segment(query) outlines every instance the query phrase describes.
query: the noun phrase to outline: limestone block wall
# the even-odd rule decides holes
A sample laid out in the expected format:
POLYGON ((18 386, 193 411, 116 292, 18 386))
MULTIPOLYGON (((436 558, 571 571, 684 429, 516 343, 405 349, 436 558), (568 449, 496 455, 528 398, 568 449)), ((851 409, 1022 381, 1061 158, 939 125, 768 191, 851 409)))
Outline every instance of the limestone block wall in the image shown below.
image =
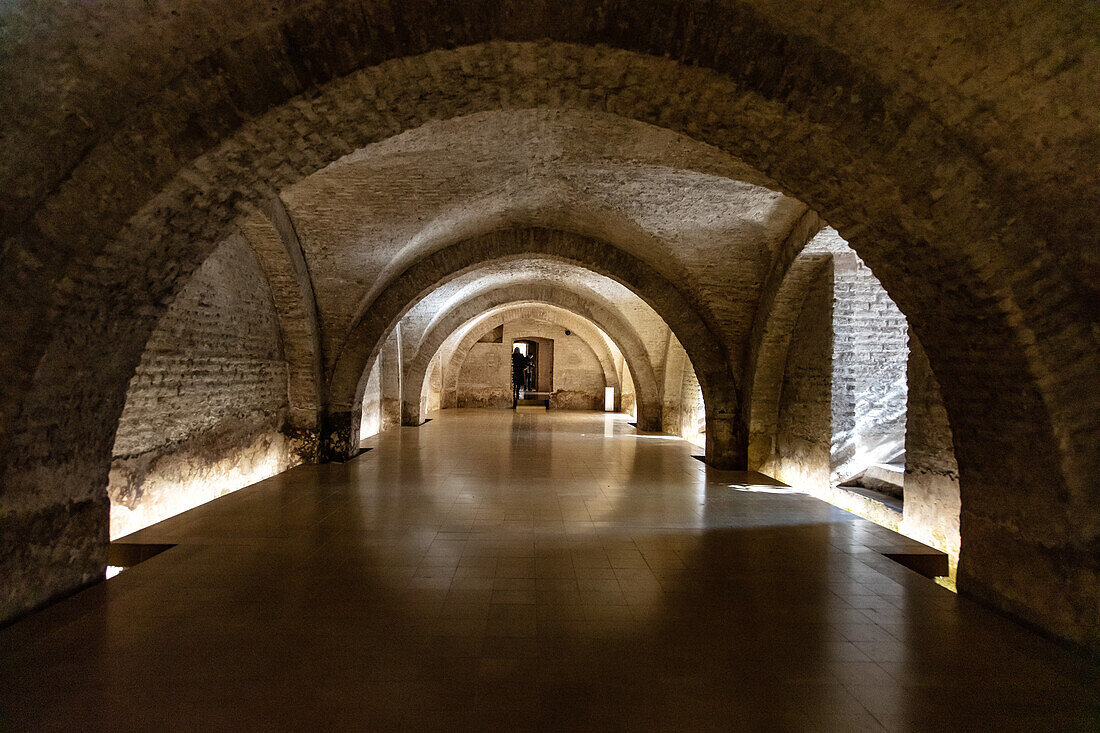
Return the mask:
POLYGON ((905 534, 944 551, 957 561, 960 550, 959 514, 961 506, 958 467, 955 455, 951 429, 938 384, 924 351, 914 334, 910 331, 908 365, 907 426, 905 438, 905 497, 902 530, 905 534))
POLYGON ((625 359, 620 359, 619 370, 619 380, 622 387, 620 401, 620 411, 636 418, 637 414, 637 398, 632 375, 625 359))
POLYGON ((906 319, 868 268, 851 250, 833 254, 833 307, 832 406, 833 436, 831 461, 832 483, 841 483, 875 463, 892 462, 903 453, 906 421, 906 365, 908 356, 906 319))
POLYGON ((233 238, 220 246, 201 266, 160 319, 150 337, 130 385, 115 439, 108 491, 111 502, 111 537, 119 537, 288 468, 295 460, 282 430, 287 410, 287 377, 274 306, 261 270, 247 243, 233 238))
POLYGON ((604 406, 604 391, 607 384, 603 370, 595 353, 586 343, 574 334, 566 336, 563 331, 562 336, 554 340, 554 390, 551 396, 551 405, 552 409, 602 410, 604 406))

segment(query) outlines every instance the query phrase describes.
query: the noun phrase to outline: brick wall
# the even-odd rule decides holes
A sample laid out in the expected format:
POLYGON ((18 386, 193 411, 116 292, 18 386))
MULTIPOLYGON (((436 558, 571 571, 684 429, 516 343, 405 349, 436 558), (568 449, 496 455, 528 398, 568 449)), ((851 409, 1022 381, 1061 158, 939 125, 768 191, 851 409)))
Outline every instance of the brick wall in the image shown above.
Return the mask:
POLYGON ((830 470, 833 483, 840 483, 859 473, 873 463, 896 462, 904 451, 905 429, 907 340, 908 326, 905 318, 867 266, 852 251, 833 254, 833 311, 832 404, 833 438, 830 470))
POLYGON ((120 536, 288 468, 290 463, 289 446, 281 432, 287 409, 287 376, 274 308, 265 280, 251 251, 243 241, 235 238, 220 246, 203 264, 160 319, 149 340, 131 383, 116 435, 108 491, 111 501, 111 536, 120 536))
POLYGON ((829 485, 830 453, 832 442, 831 406, 833 289, 832 270, 825 266, 813 280, 806 294, 791 337, 780 395, 779 415, 773 460, 764 470, 792 486, 807 489, 827 489, 829 485))

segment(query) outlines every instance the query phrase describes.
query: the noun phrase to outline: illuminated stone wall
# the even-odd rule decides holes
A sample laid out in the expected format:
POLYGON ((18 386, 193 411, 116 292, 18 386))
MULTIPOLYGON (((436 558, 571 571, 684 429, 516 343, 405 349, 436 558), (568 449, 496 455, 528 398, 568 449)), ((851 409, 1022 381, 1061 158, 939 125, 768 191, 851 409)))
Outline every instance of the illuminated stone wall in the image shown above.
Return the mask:
POLYGON ((251 251, 241 240, 229 240, 213 253, 178 295, 155 327, 131 383, 115 440, 108 490, 111 501, 111 538, 124 535, 286 469, 290 465, 289 446, 281 431, 287 407, 287 378, 274 309, 265 280, 251 251))
POLYGON ((681 385, 678 415, 679 436, 699 447, 705 447, 705 412, 703 396, 697 377, 689 361, 685 358, 681 364, 681 385))
POLYGON ((360 429, 360 440, 363 440, 380 432, 382 423, 381 402, 381 393, 379 375, 379 361, 377 358, 370 369, 367 382, 364 390, 360 429))
POLYGON ((902 531, 912 537, 944 551, 957 561, 960 551, 959 518, 961 505, 958 469, 950 426, 938 383, 925 354, 914 334, 909 335, 907 426, 905 440, 905 498, 902 531))
POLYGON ((849 250, 831 254, 806 290, 787 354, 782 383, 774 454, 761 470, 800 489, 889 528, 947 552, 955 562, 959 556, 960 491, 951 432, 939 388, 925 354, 906 325, 905 319, 869 269, 849 250), (879 495, 844 488, 837 485, 875 463, 905 463, 903 513, 879 495))
POLYGON ((475 342, 469 350, 458 379, 457 400, 458 407, 510 407, 512 402, 511 381, 511 353, 513 340, 531 337, 553 340, 553 357, 551 407, 557 409, 602 410, 606 381, 603 369, 593 349, 575 334, 566 335, 565 328, 556 324, 527 320, 505 322, 501 343, 475 342))
POLYGON ((770 472, 784 482, 801 489, 822 491, 829 488, 830 456, 832 441, 831 406, 833 285, 831 268, 823 268, 807 290, 792 336, 780 394, 779 417, 775 443, 775 453, 770 472))
POLYGON ((905 318, 869 269, 852 250, 833 254, 833 302, 832 405, 833 436, 831 451, 832 483, 842 483, 873 464, 896 462, 904 451, 905 433, 907 338, 908 326, 905 318))

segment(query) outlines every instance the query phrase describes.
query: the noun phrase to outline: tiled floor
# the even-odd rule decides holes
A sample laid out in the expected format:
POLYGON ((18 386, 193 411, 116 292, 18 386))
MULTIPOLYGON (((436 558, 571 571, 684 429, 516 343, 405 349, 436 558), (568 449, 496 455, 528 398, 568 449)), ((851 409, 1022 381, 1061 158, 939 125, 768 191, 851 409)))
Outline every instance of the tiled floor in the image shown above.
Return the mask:
POLYGON ((881 551, 905 551, 913 543, 819 501, 774 489, 762 475, 708 472, 681 440, 635 435, 623 416, 536 412, 446 411, 421 428, 402 428, 379 437, 375 449, 347 464, 299 468, 152 527, 132 539, 178 546, 0 633, 0 707, 10 730, 458 730, 1073 730, 1096 726, 1097 676, 1090 664, 880 556, 881 551))

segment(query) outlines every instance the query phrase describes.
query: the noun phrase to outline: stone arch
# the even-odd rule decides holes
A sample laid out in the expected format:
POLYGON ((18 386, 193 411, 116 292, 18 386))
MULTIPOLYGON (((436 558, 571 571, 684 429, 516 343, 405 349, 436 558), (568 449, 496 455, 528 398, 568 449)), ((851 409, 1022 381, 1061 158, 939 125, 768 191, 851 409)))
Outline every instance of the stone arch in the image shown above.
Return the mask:
POLYGON ((324 382, 322 349, 315 294, 299 238, 289 214, 278 197, 272 197, 265 205, 262 212, 258 211, 242 224, 242 232, 263 268, 278 316, 288 375, 288 422, 285 431, 295 444, 295 452, 304 460, 316 460, 318 456, 317 431, 321 418, 320 407, 324 402, 323 387, 324 382))
POLYGON ((457 305, 425 335, 407 370, 403 400, 403 423, 419 425, 421 388, 429 362, 449 335, 462 325, 488 310, 504 304, 527 301, 551 304, 590 321, 602 329, 621 351, 631 371, 639 401, 638 427, 644 431, 661 432, 660 388, 645 346, 627 321, 595 295, 581 294, 566 288, 536 283, 512 285, 478 294, 457 305))
MULTIPOLYGON (((319 114, 319 109, 310 109, 315 101, 322 106, 331 102, 335 104, 336 100, 326 98, 322 94, 311 100, 303 100, 291 110, 285 112, 300 112, 298 115, 289 114, 280 122, 287 126, 286 137, 300 142, 302 138, 300 131, 305 127, 321 125, 331 127, 342 122, 345 126, 332 137, 318 136, 318 147, 303 158, 308 161, 304 169, 297 171, 292 170, 279 173, 285 177, 274 176, 267 180, 254 181, 243 186, 237 185, 230 191, 219 192, 218 187, 239 182, 228 180, 223 181, 211 180, 210 171, 218 169, 220 164, 213 160, 202 161, 196 169, 179 178, 171 194, 147 208, 148 215, 133 223, 150 227, 153 232, 166 220, 180 221, 179 226, 188 230, 188 235, 194 231, 201 231, 202 227, 196 220, 196 226, 185 225, 188 216, 202 218, 207 218, 212 214, 225 220, 231 220, 238 209, 235 205, 223 203, 246 199, 253 195, 248 189, 254 185, 258 191, 266 191, 284 184, 290 180, 284 176, 298 177, 317 167, 326 159, 331 159, 332 154, 339 154, 339 150, 333 150, 333 146, 345 144, 344 138, 355 139, 357 134, 359 139, 374 133, 354 132, 346 126, 347 120, 335 119, 332 114, 319 114), (198 206, 181 206, 172 200, 181 198, 202 204, 198 206), (294 128, 294 133, 290 134, 289 126, 294 128), (209 202, 215 202, 212 207, 209 202)), ((753 141, 761 137, 771 140, 779 139, 778 131, 791 127, 793 122, 796 126, 815 125, 805 120, 788 120, 783 124, 784 111, 765 100, 776 98, 775 90, 759 99, 753 98, 751 91, 738 89, 732 86, 722 90, 727 93, 740 104, 752 105, 754 114, 760 112, 760 120, 753 119, 742 109, 731 107, 728 112, 733 113, 731 117, 717 116, 728 124, 732 121, 750 126, 740 130, 740 140, 751 142, 734 142, 728 133, 720 130, 718 125, 707 125, 705 129, 700 126, 698 114, 689 118, 677 110, 683 107, 683 102, 675 103, 672 98, 666 99, 661 97, 670 95, 658 95, 649 99, 662 99, 658 105, 655 101, 653 108, 646 107, 639 115, 637 110, 627 110, 619 100, 611 104, 609 99, 603 106, 608 106, 620 113, 626 112, 638 119, 644 119, 695 134, 702 139, 712 141, 724 148, 735 150, 749 160, 758 159, 771 165, 760 166, 764 169, 775 168, 780 172, 787 172, 793 181, 804 180, 804 173, 800 176, 791 171, 782 170, 789 161, 781 160, 773 160, 774 155, 755 147, 753 141), (662 113, 656 117, 652 111, 658 107, 662 113)), ((443 72, 446 65, 443 52, 438 52, 430 59, 408 60, 397 67, 387 66, 390 71, 399 74, 404 82, 421 81, 426 77, 437 77, 443 72)), ((333 83, 341 87, 341 92, 347 92, 354 88, 361 89, 364 84, 376 93, 382 89, 388 96, 392 83, 383 73, 381 77, 376 73, 363 75, 353 80, 345 79, 333 83)), ((718 94, 723 82, 722 78, 707 79, 708 72, 700 71, 692 71, 689 75, 697 78, 679 80, 677 83, 694 85, 710 83, 714 93, 718 94)), ((395 123, 392 119, 380 120, 376 110, 354 109, 356 110, 341 110, 345 115, 349 112, 363 114, 368 113, 375 124, 362 127, 363 130, 377 129, 377 125, 381 121, 387 132, 395 131, 395 123)), ((215 152, 229 153, 239 160, 242 154, 247 154, 247 141, 256 141, 259 129, 249 129, 244 140, 228 146, 229 150, 215 152)), ((506 56, 517 48, 521 48, 522 44, 506 44, 492 48, 485 60, 491 60, 495 66, 501 65, 501 51, 506 56)), ((850 211, 846 217, 842 211, 833 212, 827 207, 819 207, 830 214, 830 219, 837 223, 849 224, 849 228, 859 230, 850 224, 861 217, 857 211, 850 211)), ((642 80, 642 87, 653 75, 655 69, 646 68, 645 64, 630 66, 622 72, 642 80)), ((467 50, 452 52, 460 57, 460 65, 465 68, 477 65, 479 50, 471 52, 467 50)), ((577 53, 584 57, 585 51, 554 47, 551 56, 560 59, 563 52, 571 65, 577 63, 577 53)), ((808 190, 798 190, 803 187, 793 184, 786 186, 805 200, 813 202, 820 197, 814 196, 813 185, 807 182, 808 190)), ((423 99, 432 97, 430 93, 417 95, 419 109, 403 109, 414 117, 439 114, 423 109, 423 99)), ((890 289, 890 279, 880 266, 852 239, 857 249, 872 265, 890 289)), ((167 283, 160 283, 151 289, 154 301, 168 296, 162 288, 167 284, 169 294, 173 287, 173 278, 169 277, 167 283)), ((835 170, 839 173, 843 168, 838 157, 824 156, 821 162, 823 166, 832 168, 835 163, 835 170)), ((195 264, 185 259, 168 270, 170 273, 176 270, 184 272, 195 264)), ((67 214, 74 215, 80 210, 74 208, 66 209, 64 202, 59 202, 50 209, 58 213, 65 209, 67 214)), ((807 150, 803 146, 798 156, 798 166, 804 170, 807 150)), ((463 111, 455 108, 455 101, 449 98, 445 105, 451 114, 463 111)), ((122 299, 128 301, 131 297, 140 302, 146 299, 142 293, 133 293, 122 299)), ((859 185, 850 189, 851 197, 855 199, 861 199, 859 185)), ((102 227, 90 226, 79 231, 88 233, 102 232, 102 227)), ((551 96, 558 103, 562 102, 561 90, 557 88, 551 96)), ((665 80, 661 87, 668 87, 667 76, 669 69, 661 69, 661 75, 665 80)), ((193 251, 194 247, 190 245, 180 247, 182 252, 193 251)), ((939 152, 952 152, 957 158, 961 150, 939 150, 939 152)), ((964 188, 972 193, 978 193, 973 185, 969 185, 964 188)), ((18 385, 20 375, 16 374, 11 385, 18 385)), ((756 80, 757 84, 764 82, 766 86, 775 80, 756 80)), ((857 70, 844 66, 846 72, 856 74, 857 70)), ((27 344, 31 352, 40 351, 32 344, 27 344)), ((102 315, 97 319, 94 314, 83 314, 93 316, 87 320, 102 320, 102 315)), ((968 272, 965 281, 977 280, 968 272)), ((56 194, 63 198, 69 194, 59 190, 56 194)), ((621 56, 622 52, 610 52, 608 56, 621 56)), ((102 220, 101 225, 112 221, 110 216, 102 220)), ((149 290, 148 283, 142 283, 142 291, 149 290)), ((573 104, 584 100, 570 99, 568 103, 573 104)), ((827 129, 816 129, 815 133, 826 133, 827 129)), ((903 303, 903 299, 892 292, 899 303, 903 303)), ((770 142, 767 149, 774 150, 775 144, 770 142)), ((800 137, 805 138, 805 129, 799 131, 800 137)), ((101 171, 88 173, 93 176, 103 174, 101 171)), ((713 95, 704 95, 713 104, 713 95)), ((806 60, 801 58, 799 66, 805 66, 806 60)), ((942 143, 934 143, 937 149, 944 147, 942 143)), ((929 345, 930 354, 935 355, 935 349, 929 345)), ((113 148, 109 148, 103 154, 110 155, 113 148)), ((785 180, 788 176, 775 176, 780 180, 785 180)), ((517 68, 510 68, 510 72, 522 71, 517 68)), ((876 101, 873 106, 877 108, 881 101, 876 101)), ((943 129, 936 129, 937 134, 943 133, 943 129)), ((980 300, 968 296, 969 301, 980 300)), ((913 309, 905 308, 907 313, 911 313, 913 309)), ((643 89, 639 88, 633 91, 640 93, 643 89)), ((547 70, 543 68, 537 73, 543 73, 547 70)), ((673 68, 677 71, 681 70, 673 64, 673 68)), ((260 138, 270 139, 270 135, 264 136, 260 138)), ((839 101, 832 104, 843 106, 839 101)), ((958 266, 961 262, 949 263, 958 266)), ((944 139, 941 134, 936 140, 944 139)), ((221 136, 215 135, 215 138, 220 140, 221 136)), ((537 98, 531 102, 539 103, 537 98)), ((150 233, 148 229, 141 234, 150 233)), ((139 334, 144 331, 139 327, 139 334)), ((243 166, 237 165, 237 170, 243 166)))
POLYGON ((562 308, 544 303, 519 301, 494 308, 460 327, 444 340, 438 353, 443 354, 448 342, 461 334, 461 338, 455 343, 449 360, 445 365, 445 369, 454 379, 453 385, 444 385, 444 402, 449 405, 457 402, 457 388, 461 370, 470 348, 483 333, 482 328, 486 323, 500 319, 505 315, 522 317, 529 316, 534 317, 540 310, 551 309, 562 325, 567 325, 585 341, 597 356, 603 370, 606 384, 615 387, 620 394, 623 386, 615 360, 606 343, 606 334, 599 331, 597 327, 586 319, 562 308), (452 401, 446 394, 448 390, 456 396, 452 401), (468 325, 468 332, 460 334, 468 325))
POLYGON ((361 396, 359 389, 365 365, 373 358, 382 339, 411 307, 435 287, 486 262, 533 255, 558 258, 602 274, 625 285, 657 312, 684 346, 697 371, 707 410, 707 460, 717 466, 744 467, 744 436, 737 407, 738 390, 724 347, 681 291, 646 263, 602 241, 566 232, 531 228, 503 230, 471 239, 440 249, 421 259, 370 301, 364 303, 339 355, 327 391, 329 396, 326 443, 330 455, 341 456, 354 449, 351 426, 359 424, 356 414, 361 396))
POLYGON ((789 236, 769 276, 753 328, 746 368, 746 388, 749 432, 749 469, 769 472, 768 460, 772 454, 779 412, 780 396, 789 343, 807 290, 831 259, 833 250, 847 249, 846 244, 831 230, 822 230, 820 219, 812 213, 802 218, 789 236))
MULTIPOLYGON (((1095 581, 1095 525, 1078 529, 1072 518, 1090 510, 1095 493, 1098 395, 1078 389, 1096 377, 1094 246, 1098 195, 1085 171, 1096 161, 1090 132, 1063 132, 1028 113, 985 122, 952 109, 1002 109, 999 99, 962 90, 956 72, 926 71, 903 55, 875 67, 873 54, 885 47, 910 48, 904 38, 877 40, 863 32, 869 50, 835 49, 848 11, 832 8, 827 19, 746 2, 618 10, 594 17, 548 1, 529 14, 465 3, 445 13, 344 5, 304 6, 255 24, 251 32, 173 58, 200 59, 183 73, 169 67, 134 95, 125 81, 101 82, 86 116, 48 96, 63 85, 20 77, 21 88, 45 90, 3 118, 26 128, 9 136, 12 166, 3 180, 5 276, 0 282, 0 334, 8 377, 0 387, 6 496, 13 538, 32 526, 50 526, 87 561, 64 563, 26 599, 17 591, 10 602, 20 609, 75 585, 104 559, 102 543, 68 535, 96 526, 110 445, 128 381, 158 313, 250 202, 254 202, 372 137, 390 134, 412 120, 465 112, 513 98, 529 105, 586 104, 676 129, 738 154, 827 217, 870 265, 913 324, 941 383, 956 429, 964 499, 964 531, 989 540, 960 571, 961 585, 1050 625, 1051 610, 1031 608, 1029 586, 1004 569, 1014 557, 1040 557, 1038 576, 1072 582, 1074 603, 1095 619, 1095 581), (354 72, 390 58, 499 37, 527 39, 547 35, 628 49, 496 43, 385 63, 389 76, 354 72), (1064 579, 1066 556, 1090 569, 1084 579, 1064 579), (423 86, 466 90, 466 95, 421 93, 423 86), (613 80, 593 94, 588 72, 613 80), (1035 448, 1023 456, 1007 448, 1017 438, 1035 448), (664 12, 679 22, 654 26, 651 13, 664 12), (482 70, 468 83, 452 68, 482 70), (276 130, 252 123, 262 117, 275 118, 276 130), (272 158, 300 161, 273 171, 272 158), (56 158, 25 152, 55 149, 56 158)), ((1090 89, 1087 64, 1028 64, 1026 81, 1053 103, 1068 89, 1090 89)), ((1034 17, 1057 40, 1063 27, 1091 40, 1096 36, 1083 10, 1052 8, 1034 17)), ((997 10, 966 9, 967 33, 979 38, 997 10)), ((4 553, 30 565, 55 563, 42 547, 4 553)), ((57 53, 57 69, 80 68, 67 53, 57 53)), ((13 47, 42 42, 22 29, 13 47)), ((996 52, 1002 55, 1018 36, 1013 32, 996 52)), ((1052 40, 1034 53, 1055 55, 1052 40)))
MULTIPOLYGON (((569 343, 574 349, 579 343, 579 350, 596 364, 601 389, 586 395, 591 398, 598 398, 601 408, 604 400, 604 388, 618 384, 617 376, 608 367, 613 361, 608 342, 600 337, 590 340, 580 334, 596 335, 596 329, 590 325, 589 329, 579 331, 570 329, 569 343)), ((528 321, 521 316, 515 320, 517 314, 522 314, 523 310, 504 310, 498 320, 504 328, 517 325, 523 325, 521 339, 548 339, 555 342, 554 355, 555 360, 558 353, 557 347, 565 329, 562 321, 565 317, 563 311, 557 311, 557 315, 550 316, 552 321, 544 320, 549 310, 544 305, 540 312, 544 315, 528 321)), ((464 376, 471 376, 474 372, 468 369, 473 355, 471 347, 463 354, 454 356, 451 361, 457 372, 454 376, 456 407, 463 396, 475 396, 472 394, 464 395, 463 384, 464 376)), ((563 384, 555 370, 553 388, 549 393, 549 409, 577 409, 577 405, 563 400, 563 384)), ((593 401, 587 401, 581 409, 599 409, 593 401)), ((570 319, 574 325, 585 322, 579 319, 570 319)), ((468 403, 464 406, 475 406, 478 402, 468 403)), ((528 306, 527 311, 534 311, 533 306, 528 306)), ((434 362, 439 365, 439 359, 434 362)))

